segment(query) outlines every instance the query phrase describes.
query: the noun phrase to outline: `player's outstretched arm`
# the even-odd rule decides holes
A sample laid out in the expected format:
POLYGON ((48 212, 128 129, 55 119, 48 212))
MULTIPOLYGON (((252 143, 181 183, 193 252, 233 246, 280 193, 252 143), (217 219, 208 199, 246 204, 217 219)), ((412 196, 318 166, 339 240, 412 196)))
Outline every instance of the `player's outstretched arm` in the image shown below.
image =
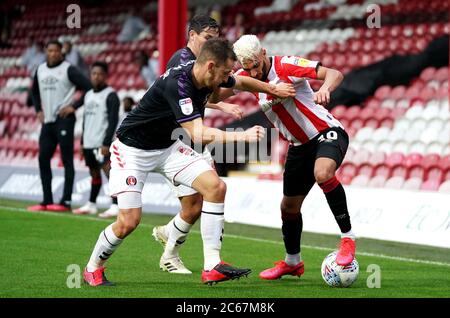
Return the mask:
POLYGON ((247 76, 241 76, 237 75, 239 76, 235 76, 236 82, 234 88, 242 91, 257 92, 265 93, 274 96, 278 98, 283 98, 294 97, 296 94, 293 84, 284 83, 280 83, 275 85, 263 82, 264 81, 257 80, 247 76))
POLYGON ((326 106, 330 101, 330 93, 336 89, 342 81, 344 77, 340 71, 333 69, 320 66, 317 72, 317 79, 325 81, 318 91, 314 93, 314 102, 321 105, 326 106))
POLYGON ((259 126, 255 126, 242 132, 228 132, 224 131, 214 128, 208 127, 203 125, 203 121, 200 117, 188 122, 181 123, 181 126, 186 130, 190 137, 192 141, 196 144, 202 143, 203 144, 208 144, 212 142, 220 143, 239 142, 255 142, 260 140, 265 136, 265 131, 263 127, 259 126))
POLYGON ((235 104, 227 103, 223 102, 213 103, 209 103, 209 102, 204 106, 207 108, 219 110, 225 113, 232 115, 234 118, 239 120, 242 119, 243 113, 239 105, 235 104))
POLYGON ((247 76, 241 76, 237 75, 239 76, 235 76, 236 82, 234 88, 220 88, 216 89, 209 99, 209 103, 217 103, 226 99, 236 94, 235 89, 240 91, 259 92, 266 93, 274 96, 280 98, 294 97, 296 93, 293 85, 288 83, 280 83, 276 85, 271 84, 261 81, 252 78, 247 76))

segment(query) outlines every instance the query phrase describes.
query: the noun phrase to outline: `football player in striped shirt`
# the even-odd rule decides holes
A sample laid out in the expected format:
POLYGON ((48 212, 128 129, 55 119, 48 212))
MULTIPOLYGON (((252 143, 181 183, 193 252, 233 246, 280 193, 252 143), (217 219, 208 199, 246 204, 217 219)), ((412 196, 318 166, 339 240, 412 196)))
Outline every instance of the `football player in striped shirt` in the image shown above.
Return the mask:
MULTIPOLYGON (((285 260, 276 262, 274 267, 260 273, 261 278, 270 280, 280 278, 284 275, 302 276, 304 269, 304 264, 301 258, 300 243, 302 228, 302 218, 301 209, 303 201, 316 181, 323 191, 329 206, 341 230, 341 242, 336 261, 339 265, 349 265, 355 256, 355 236, 352 231, 344 188, 336 177, 335 172, 342 162, 348 147, 349 138, 342 124, 323 107, 330 101, 330 93, 341 83, 343 76, 339 71, 322 66, 319 62, 296 56, 269 56, 255 35, 244 35, 232 46, 242 67, 235 75, 246 75, 273 84, 284 83, 292 83, 296 90, 296 96, 292 98, 278 99, 263 93, 254 93, 261 107, 268 118, 290 144, 285 165, 283 180, 283 198, 281 204, 282 232, 286 251, 285 260), (323 84, 317 92, 312 91, 307 79, 323 80, 323 84)), ((232 95, 233 91, 229 90, 221 98, 232 95)))

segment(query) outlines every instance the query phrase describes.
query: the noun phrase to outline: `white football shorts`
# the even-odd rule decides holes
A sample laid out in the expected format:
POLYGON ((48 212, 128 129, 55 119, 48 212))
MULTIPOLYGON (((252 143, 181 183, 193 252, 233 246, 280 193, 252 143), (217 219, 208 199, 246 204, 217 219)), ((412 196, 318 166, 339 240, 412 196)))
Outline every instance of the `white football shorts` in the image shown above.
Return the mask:
POLYGON ((140 197, 146 179, 149 172, 154 172, 162 174, 174 188, 183 186, 190 190, 193 194, 197 192, 192 188, 192 184, 199 175, 207 171, 214 170, 211 164, 206 161, 203 155, 197 153, 190 147, 178 140, 168 148, 155 150, 144 150, 128 146, 116 139, 111 145, 110 149, 111 155, 111 168, 109 182, 110 196, 118 196, 119 208, 141 207, 142 203, 140 197), (126 202, 120 199, 120 193, 139 193, 138 198, 140 202, 126 202))
MULTIPOLYGON (((179 184, 175 184, 166 179, 169 186, 178 198, 188 196, 198 193, 196 190, 183 184, 177 183, 179 184)), ((211 154, 209 150, 205 147, 204 151, 203 152, 200 156, 202 156, 205 161, 214 169, 214 161, 211 154)))

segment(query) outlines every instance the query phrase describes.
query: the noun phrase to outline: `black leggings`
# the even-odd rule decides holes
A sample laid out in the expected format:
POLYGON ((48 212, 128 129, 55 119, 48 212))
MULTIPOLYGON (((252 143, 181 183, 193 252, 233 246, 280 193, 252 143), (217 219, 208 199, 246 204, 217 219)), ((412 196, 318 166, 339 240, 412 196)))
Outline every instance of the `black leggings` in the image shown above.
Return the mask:
POLYGON ((39 166, 44 196, 43 201, 44 204, 53 204, 53 198, 52 189, 51 185, 52 181, 51 160, 58 144, 59 144, 65 173, 64 188, 62 197, 59 203, 70 205, 72 195, 74 179, 74 165, 73 161, 74 157, 74 136, 75 116, 72 115, 66 118, 59 118, 53 123, 43 124, 39 140, 39 166))

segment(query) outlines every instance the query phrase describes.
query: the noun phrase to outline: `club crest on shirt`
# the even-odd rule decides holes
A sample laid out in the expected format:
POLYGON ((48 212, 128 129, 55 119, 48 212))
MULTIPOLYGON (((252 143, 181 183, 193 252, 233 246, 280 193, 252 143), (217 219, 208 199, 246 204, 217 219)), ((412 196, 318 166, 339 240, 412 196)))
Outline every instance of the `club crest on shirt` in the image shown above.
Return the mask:
POLYGON ((130 186, 133 186, 137 184, 137 180, 136 177, 132 176, 130 176, 126 178, 126 184, 130 186))
POLYGON ((183 154, 186 155, 193 156, 195 154, 193 150, 190 148, 184 147, 182 146, 178 148, 178 151, 183 154))
POLYGON ((179 105, 183 114, 185 115, 189 115, 192 114, 193 110, 193 104, 191 98, 186 98, 184 99, 180 99, 179 101, 179 105))

